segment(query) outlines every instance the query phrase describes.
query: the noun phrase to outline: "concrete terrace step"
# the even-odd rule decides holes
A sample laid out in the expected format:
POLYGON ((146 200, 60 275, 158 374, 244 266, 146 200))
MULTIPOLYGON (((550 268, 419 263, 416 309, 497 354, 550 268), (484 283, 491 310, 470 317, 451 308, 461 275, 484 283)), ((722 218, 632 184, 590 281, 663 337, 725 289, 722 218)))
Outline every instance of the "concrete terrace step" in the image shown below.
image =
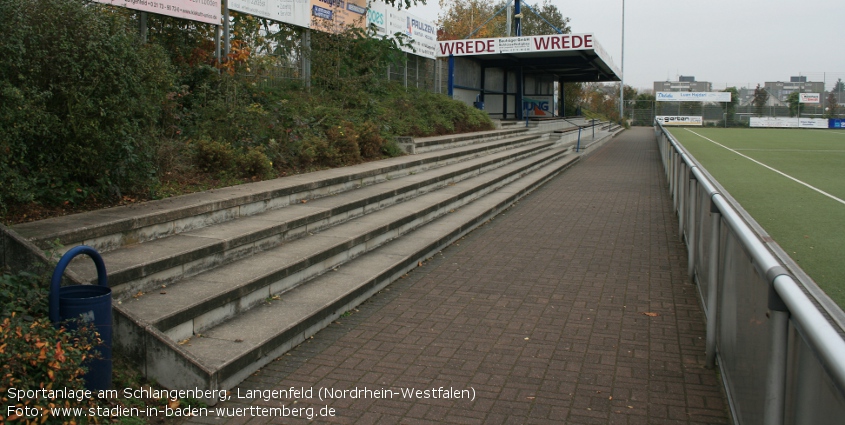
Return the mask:
POLYGON ((399 204, 368 214, 353 221, 341 224, 209 272, 200 274, 159 291, 124 301, 122 306, 126 313, 159 329, 174 341, 183 340, 258 304, 269 297, 290 290, 311 278, 333 269, 360 255, 466 205, 518 179, 523 175, 557 160, 567 153, 567 148, 556 148, 527 158, 399 204))
POLYGON ((526 143, 539 137, 535 135, 505 138, 501 134, 489 135, 487 131, 463 136, 476 142, 470 146, 408 157, 400 157, 335 169, 321 171, 149 202, 137 205, 125 206, 55 218, 12 226, 14 231, 43 249, 49 249, 55 240, 64 246, 62 253, 76 245, 85 244, 105 252, 136 243, 141 243, 224 222, 240 217, 250 216, 307 200, 338 193, 379 182, 420 172, 526 143))
MULTIPOLYGON (((149 326, 150 333, 144 338, 145 348, 138 353, 146 360, 146 374, 166 386, 176 388, 232 388, 250 374, 330 323, 346 311, 354 307, 440 250, 487 220, 576 161, 579 157, 570 155, 542 166, 534 172, 520 173, 522 177, 487 195, 414 230, 405 237, 399 238, 372 249, 333 271, 321 275, 274 298, 267 298, 255 307, 180 343, 175 343, 155 327, 149 326)), ((129 319, 120 317, 117 328, 124 327, 129 319)))
MULTIPOLYGON (((109 280, 116 298, 123 298, 141 291, 147 291, 234 261, 252 254, 273 248, 293 239, 348 220, 483 173, 550 148, 554 143, 538 138, 520 146, 393 180, 388 180, 362 188, 250 216, 144 243, 131 245, 102 254, 108 266, 109 280)), ((71 263, 70 270, 85 280, 93 283, 96 279, 96 271, 91 261, 80 261, 71 263)))
POLYGON ((463 146, 476 143, 481 139, 492 140, 523 134, 528 132, 528 128, 517 128, 513 129, 502 129, 473 133, 453 135, 426 137, 421 138, 403 137, 398 138, 397 142, 403 150, 410 154, 419 154, 432 151, 463 146))

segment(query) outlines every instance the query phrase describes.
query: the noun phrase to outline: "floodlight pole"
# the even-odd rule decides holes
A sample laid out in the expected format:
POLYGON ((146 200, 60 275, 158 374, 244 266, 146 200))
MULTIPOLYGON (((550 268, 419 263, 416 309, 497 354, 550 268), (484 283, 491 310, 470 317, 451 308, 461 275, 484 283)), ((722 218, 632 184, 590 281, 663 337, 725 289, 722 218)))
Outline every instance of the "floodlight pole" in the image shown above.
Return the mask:
POLYGON ((622 30, 621 45, 621 61, 620 70, 622 74, 620 77, 620 121, 624 120, 624 41, 625 19, 625 2, 626 1, 622 0, 622 25, 621 32, 622 30))

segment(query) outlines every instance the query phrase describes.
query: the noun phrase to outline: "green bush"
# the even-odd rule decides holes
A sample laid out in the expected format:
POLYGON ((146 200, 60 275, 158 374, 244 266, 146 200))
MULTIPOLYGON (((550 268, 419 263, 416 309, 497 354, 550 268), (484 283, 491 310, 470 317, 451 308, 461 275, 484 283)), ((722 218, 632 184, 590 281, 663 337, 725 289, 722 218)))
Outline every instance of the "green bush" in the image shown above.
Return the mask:
POLYGON ((263 147, 260 146, 255 148, 249 148, 245 153, 238 156, 236 160, 238 169, 243 177, 257 179, 265 179, 274 176, 273 164, 265 153, 263 147))
POLYGON ((161 101, 173 81, 167 58, 159 47, 152 45, 139 47, 135 29, 129 28, 123 16, 94 3, 70 0, 0 0, 0 15, 5 18, 0 33, 0 126, 0 184, 13 190, 0 191, 0 202, 39 202, 53 204, 78 201, 89 194, 113 195, 147 185, 155 176, 153 158, 161 101))
POLYGON ((22 423, 71 423, 79 418, 50 416, 49 408, 66 407, 90 407, 95 400, 58 399, 38 398, 10 399, 10 388, 22 390, 66 388, 76 390, 84 389, 83 375, 86 371, 82 364, 90 355, 90 349, 98 341, 92 329, 83 327, 70 331, 63 327, 56 329, 48 318, 47 279, 28 273, 23 272, 18 274, 0 274, 0 304, 2 311, 0 318, 0 405, 33 408, 42 411, 42 417, 23 417, 9 416, 6 407, 0 414, 0 421, 6 422, 15 421, 22 423))
POLYGON ((200 171, 214 175, 223 175, 232 173, 236 166, 237 152, 227 143, 217 141, 206 138, 201 138, 194 143, 194 164, 200 171))

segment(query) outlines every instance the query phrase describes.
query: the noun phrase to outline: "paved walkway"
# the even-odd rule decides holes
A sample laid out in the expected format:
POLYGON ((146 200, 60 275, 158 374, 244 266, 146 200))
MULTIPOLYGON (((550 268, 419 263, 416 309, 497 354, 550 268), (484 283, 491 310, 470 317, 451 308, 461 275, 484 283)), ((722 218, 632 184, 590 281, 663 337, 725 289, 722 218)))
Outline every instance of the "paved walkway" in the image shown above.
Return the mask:
POLYGON ((315 418, 313 423, 456 424, 729 424, 725 400, 716 371, 704 369, 704 320, 694 287, 686 278, 686 254, 678 239, 675 218, 651 129, 636 128, 625 132, 491 222, 484 225, 303 344, 246 380, 233 394, 233 399, 215 407, 253 409, 249 411, 228 411, 232 418, 197 417, 190 423, 306 423, 305 419, 251 416, 262 412, 257 408, 312 408, 316 417, 325 406, 334 409, 334 417, 315 418), (313 389, 312 399, 258 398, 234 399, 251 391, 293 388, 313 389), (319 401, 319 388, 373 390, 369 392, 345 392, 348 398, 319 401), (443 397, 440 387, 474 399, 443 397), (430 390, 404 399, 402 389, 430 390))

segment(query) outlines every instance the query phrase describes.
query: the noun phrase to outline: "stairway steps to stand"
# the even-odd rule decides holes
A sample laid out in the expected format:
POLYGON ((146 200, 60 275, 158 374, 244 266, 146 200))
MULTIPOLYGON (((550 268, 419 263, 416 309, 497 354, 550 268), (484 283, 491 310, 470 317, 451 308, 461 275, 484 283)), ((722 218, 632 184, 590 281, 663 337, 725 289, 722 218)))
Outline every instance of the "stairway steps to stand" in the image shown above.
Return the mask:
POLYGON ((127 313, 159 329, 175 341, 185 339, 256 305, 268 298, 295 287, 311 278, 331 270, 360 255, 465 205, 530 172, 562 157, 568 150, 560 148, 544 152, 439 190, 367 215, 205 273, 167 287, 165 291, 153 291, 149 294, 122 302, 127 313))
POLYGON ((146 242, 252 215, 298 203, 302 200, 314 199, 401 177, 528 143, 539 138, 540 134, 527 134, 504 138, 498 135, 475 133, 470 136, 474 142, 460 148, 434 151, 419 155, 401 157, 242 185, 138 204, 117 207, 16 225, 12 227, 14 231, 43 249, 54 249, 56 242, 61 246, 59 253, 65 252, 74 246, 84 244, 104 252, 115 250, 127 245, 146 242))
MULTIPOLYGON (((165 385, 194 385, 225 389, 232 388, 252 373, 315 333, 389 284, 519 199, 576 161, 578 157, 566 156, 520 178, 500 189, 409 233, 404 237, 393 240, 361 255, 347 264, 313 279, 282 294, 276 299, 272 298, 179 344, 167 344, 183 352, 183 363, 174 366, 190 371, 170 382, 166 377, 173 374, 164 374, 158 381, 165 385)), ((159 355, 163 349, 158 340, 151 349, 159 355)), ((159 363, 155 366, 159 373, 168 370, 166 365, 159 363)))
MULTIPOLYGON (((125 298, 138 292, 148 291, 232 262, 249 255, 273 248, 293 239, 355 218, 508 164, 552 147, 554 143, 540 140, 484 156, 345 192, 239 219, 107 252, 103 256, 108 265, 109 280, 117 298, 125 298)), ((70 270, 91 283, 96 280, 96 269, 90 261, 72 262, 70 270)))

